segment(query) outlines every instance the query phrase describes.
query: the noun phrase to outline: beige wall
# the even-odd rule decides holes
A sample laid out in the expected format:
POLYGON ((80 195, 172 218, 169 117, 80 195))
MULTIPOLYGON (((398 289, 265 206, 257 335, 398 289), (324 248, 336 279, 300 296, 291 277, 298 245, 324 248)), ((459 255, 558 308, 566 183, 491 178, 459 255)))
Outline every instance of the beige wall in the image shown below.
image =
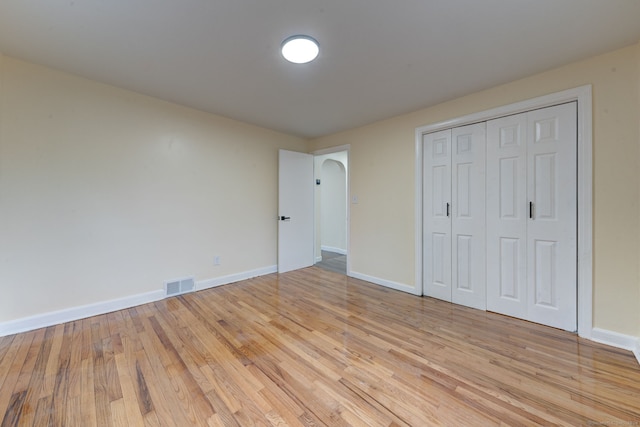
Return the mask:
POLYGON ((194 275, 199 281, 276 265, 277 259, 277 148, 308 151, 304 140, 185 108, 0 55, 0 286, 0 322, 162 289, 165 280, 194 275), (213 257, 221 256, 221 265, 214 268, 213 257))
MULTIPOLYGON (((636 46, 636 56, 637 60, 636 64, 637 74, 637 78, 638 80, 636 94, 637 92, 637 110, 638 114, 636 119, 638 126, 638 139, 640 139, 640 41, 636 46)), ((640 337, 640 314, 638 314, 638 327, 637 325, 638 332, 636 336, 640 337)), ((640 290, 638 293, 638 303, 636 311, 640 311, 640 290)), ((640 339, 639 337, 636 353, 640 355, 640 339)), ((640 259, 637 260, 638 269, 640 270, 640 259)), ((640 147, 638 150, 639 157, 640 155, 640 147)), ((640 156, 638 161, 640 165, 640 156)), ((640 271, 638 274, 640 275, 640 271)), ((639 189, 640 191, 640 184, 639 189)), ((640 194, 639 199, 640 201, 640 194)), ((640 140, 639 143, 640 146, 640 140)), ((637 358, 640 359, 640 357, 637 358)))
POLYGON ((415 168, 415 128, 586 84, 593 84, 594 154, 594 323, 596 327, 634 336, 640 336, 640 167, 640 44, 603 55, 460 98, 432 107, 312 141, 313 150, 351 143, 351 194, 359 197, 359 203, 351 206, 350 254, 352 271, 387 280, 415 286, 414 212, 415 168))

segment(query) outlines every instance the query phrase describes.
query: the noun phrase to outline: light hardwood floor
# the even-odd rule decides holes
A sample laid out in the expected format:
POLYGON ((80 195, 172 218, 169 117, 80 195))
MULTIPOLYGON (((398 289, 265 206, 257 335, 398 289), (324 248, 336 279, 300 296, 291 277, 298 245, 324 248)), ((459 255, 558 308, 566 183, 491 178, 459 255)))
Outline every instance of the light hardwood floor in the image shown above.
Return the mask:
POLYGON ((271 275, 74 322, 0 338, 0 415, 3 426, 157 426, 161 425, 276 426, 400 426, 579 425, 640 426, 640 368, 631 353, 584 340, 566 332, 505 317, 394 291, 313 267, 281 275, 271 275))

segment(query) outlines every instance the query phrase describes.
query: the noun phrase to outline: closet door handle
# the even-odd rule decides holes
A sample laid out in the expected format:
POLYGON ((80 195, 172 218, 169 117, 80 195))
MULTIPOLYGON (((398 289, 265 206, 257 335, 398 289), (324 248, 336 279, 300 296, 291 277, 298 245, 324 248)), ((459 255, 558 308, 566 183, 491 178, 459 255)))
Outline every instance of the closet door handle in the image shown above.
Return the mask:
POLYGON ((447 203, 446 206, 446 214, 448 218, 450 215, 450 203, 447 203))
POLYGON ((532 201, 530 201, 529 204, 529 217, 530 219, 534 219, 533 214, 534 216, 533 210, 534 212, 534 206, 532 201))

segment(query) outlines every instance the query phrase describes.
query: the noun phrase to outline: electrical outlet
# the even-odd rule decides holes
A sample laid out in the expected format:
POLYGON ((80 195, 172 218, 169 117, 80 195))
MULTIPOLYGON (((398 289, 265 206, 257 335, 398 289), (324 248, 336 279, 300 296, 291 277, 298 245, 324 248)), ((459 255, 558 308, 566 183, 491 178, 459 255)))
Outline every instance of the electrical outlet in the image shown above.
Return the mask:
POLYGON ((219 256, 215 256, 214 259, 214 266, 219 266, 221 263, 221 257, 219 256))

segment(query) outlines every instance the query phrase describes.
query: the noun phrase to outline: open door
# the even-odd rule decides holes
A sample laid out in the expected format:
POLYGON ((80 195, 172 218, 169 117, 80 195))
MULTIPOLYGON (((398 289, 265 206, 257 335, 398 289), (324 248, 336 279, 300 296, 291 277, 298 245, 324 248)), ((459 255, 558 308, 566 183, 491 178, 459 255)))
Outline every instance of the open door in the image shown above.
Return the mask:
POLYGON ((282 273, 314 265, 314 194, 313 155, 285 150, 279 150, 279 157, 278 253, 278 272, 282 273))

